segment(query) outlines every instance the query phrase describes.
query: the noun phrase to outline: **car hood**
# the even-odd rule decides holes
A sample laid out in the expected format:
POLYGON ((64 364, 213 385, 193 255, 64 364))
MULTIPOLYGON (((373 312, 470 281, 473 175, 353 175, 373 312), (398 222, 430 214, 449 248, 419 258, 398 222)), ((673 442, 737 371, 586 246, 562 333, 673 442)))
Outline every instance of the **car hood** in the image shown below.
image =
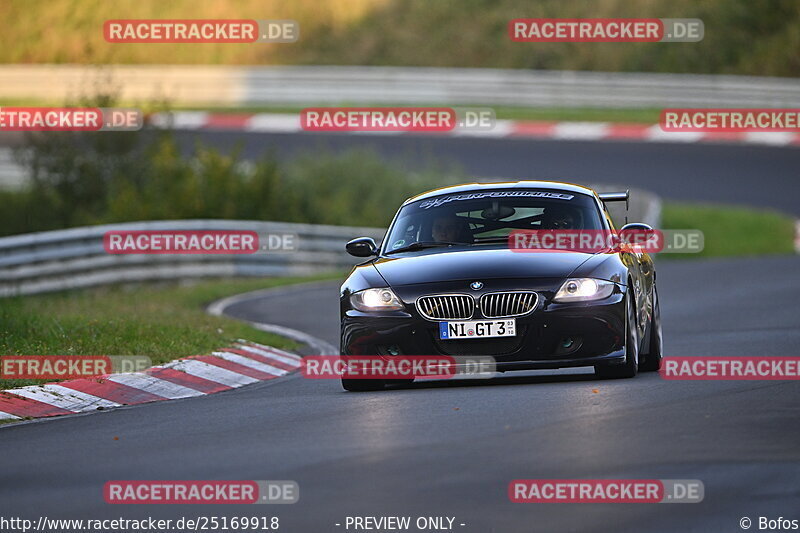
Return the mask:
POLYGON ((437 282, 463 280, 473 281, 503 278, 559 278, 567 276, 593 255, 577 252, 541 252, 537 253, 515 252, 506 248, 457 251, 449 251, 433 250, 380 258, 373 263, 375 267, 390 286, 399 286, 437 282))

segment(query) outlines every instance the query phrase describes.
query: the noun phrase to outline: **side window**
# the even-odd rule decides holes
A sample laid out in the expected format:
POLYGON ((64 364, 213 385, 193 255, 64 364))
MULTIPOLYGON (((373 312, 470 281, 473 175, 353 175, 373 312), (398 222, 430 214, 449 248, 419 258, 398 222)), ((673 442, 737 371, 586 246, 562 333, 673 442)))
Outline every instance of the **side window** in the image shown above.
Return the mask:
POLYGON ((395 229, 392 233, 392 241, 387 244, 389 250, 410 244, 419 240, 419 235, 420 231, 419 220, 414 217, 406 216, 397 221, 395 225, 395 229))

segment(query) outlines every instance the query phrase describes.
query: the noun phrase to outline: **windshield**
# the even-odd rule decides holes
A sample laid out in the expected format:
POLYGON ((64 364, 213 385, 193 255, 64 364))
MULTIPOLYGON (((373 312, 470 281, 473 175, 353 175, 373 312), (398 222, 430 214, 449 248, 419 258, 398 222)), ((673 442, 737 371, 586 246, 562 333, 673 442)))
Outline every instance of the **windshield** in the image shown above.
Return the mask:
POLYGON ((590 195, 543 190, 522 190, 516 189, 450 194, 421 200, 402 207, 388 233, 384 253, 411 247, 417 243, 434 245, 438 243, 475 246, 493 243, 505 243, 510 232, 516 230, 556 229, 571 230, 604 229, 595 200, 590 195))

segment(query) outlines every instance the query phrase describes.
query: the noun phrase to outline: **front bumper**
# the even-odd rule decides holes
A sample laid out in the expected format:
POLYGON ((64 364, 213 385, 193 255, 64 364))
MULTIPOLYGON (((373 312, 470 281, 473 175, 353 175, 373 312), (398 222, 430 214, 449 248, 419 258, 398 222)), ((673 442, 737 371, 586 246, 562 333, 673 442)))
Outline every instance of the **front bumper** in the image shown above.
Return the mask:
POLYGON ((491 356, 495 359, 498 371, 579 366, 620 363, 624 360, 625 338, 625 308, 624 295, 619 286, 612 295, 600 301, 557 304, 552 302, 552 295, 540 294, 540 303, 530 315, 517 318, 517 336, 508 338, 452 340, 440 340, 438 323, 424 319, 409 305, 404 313, 400 311, 379 315, 343 308, 341 331, 341 354, 346 355, 462 355, 491 356))

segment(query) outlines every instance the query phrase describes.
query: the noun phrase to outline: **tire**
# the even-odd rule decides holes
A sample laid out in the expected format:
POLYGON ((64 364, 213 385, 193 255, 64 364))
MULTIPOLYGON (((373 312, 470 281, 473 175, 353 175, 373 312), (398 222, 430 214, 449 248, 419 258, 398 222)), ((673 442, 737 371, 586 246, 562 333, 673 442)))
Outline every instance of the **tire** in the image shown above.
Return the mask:
POLYGON ((633 309, 633 304, 630 295, 626 295, 626 332, 625 355, 625 363, 618 365, 599 365, 595 366, 595 372, 598 377, 602 379, 613 379, 632 378, 638 373, 639 342, 636 333, 635 315, 633 309))
POLYGON ((660 315, 660 306, 656 289, 654 286, 654 295, 653 316, 649 328, 649 334, 648 349, 643 362, 640 366, 642 371, 657 371, 661 368, 661 364, 663 352, 663 336, 660 315))
POLYGON ((342 378, 341 381, 342 386, 346 391, 355 392, 379 391, 384 389, 385 385, 384 380, 376 379, 348 379, 342 378))

